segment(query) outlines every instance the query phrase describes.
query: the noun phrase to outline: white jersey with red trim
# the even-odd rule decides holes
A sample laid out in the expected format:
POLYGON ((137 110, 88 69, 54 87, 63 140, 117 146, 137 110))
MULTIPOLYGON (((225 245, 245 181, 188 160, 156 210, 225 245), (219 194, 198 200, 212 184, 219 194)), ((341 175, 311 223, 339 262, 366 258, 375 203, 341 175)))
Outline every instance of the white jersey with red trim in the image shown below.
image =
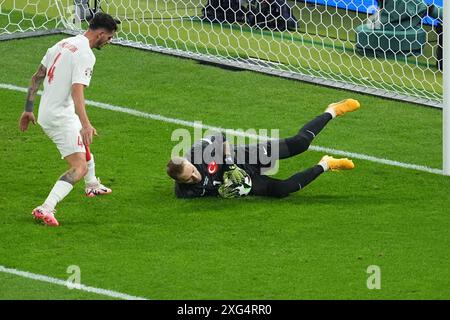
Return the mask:
POLYGON ((79 35, 67 39, 63 39, 48 50, 41 63, 47 70, 46 77, 44 83, 44 90, 40 102, 38 114, 38 123, 45 129, 54 129, 66 127, 80 120, 75 112, 74 102, 71 95, 72 89, 72 84, 78 83, 89 86, 96 59, 89 44, 89 40, 83 35, 79 35))

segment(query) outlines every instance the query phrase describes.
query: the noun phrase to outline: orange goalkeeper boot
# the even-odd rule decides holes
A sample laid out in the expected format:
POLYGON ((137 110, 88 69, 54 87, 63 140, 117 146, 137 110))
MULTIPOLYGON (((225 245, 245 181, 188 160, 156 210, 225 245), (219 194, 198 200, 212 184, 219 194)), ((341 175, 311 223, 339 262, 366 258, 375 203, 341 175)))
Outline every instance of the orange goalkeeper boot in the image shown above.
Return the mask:
POLYGON ((325 112, 329 112, 335 115, 336 116, 341 116, 348 112, 352 112, 355 111, 360 108, 360 104, 357 100, 353 99, 346 99, 339 102, 333 103, 329 105, 325 112))
POLYGON ((329 170, 333 171, 346 170, 350 170, 354 168, 355 166, 352 160, 347 159, 349 158, 336 159, 331 156, 326 155, 322 158, 320 162, 325 162, 327 165, 329 170))

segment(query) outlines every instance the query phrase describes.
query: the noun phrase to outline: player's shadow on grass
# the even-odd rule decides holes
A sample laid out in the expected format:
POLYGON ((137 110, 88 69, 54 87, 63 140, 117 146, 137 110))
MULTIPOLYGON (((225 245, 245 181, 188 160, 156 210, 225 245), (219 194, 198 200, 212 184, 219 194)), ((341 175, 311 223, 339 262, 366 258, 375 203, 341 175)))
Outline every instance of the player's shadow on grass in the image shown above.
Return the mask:
MULTIPOLYGON (((262 197, 249 197, 245 200, 252 202, 270 203, 274 205, 281 204, 279 205, 288 204, 310 206, 319 204, 334 205, 363 205, 368 204, 372 205, 380 202, 380 197, 374 197, 357 194, 342 195, 320 194, 301 194, 299 193, 282 198, 262 197)), ((381 200, 382 203, 394 203, 398 202, 398 198, 386 198, 381 200)), ((235 201, 234 205, 236 205, 235 201)))
MULTIPOLYGON (((381 200, 378 198, 373 198, 369 196, 353 195, 336 195, 318 194, 316 195, 292 195, 285 198, 279 198, 251 196, 238 199, 222 199, 213 197, 188 199, 173 199, 178 202, 178 208, 182 209, 180 212, 184 214, 217 212, 217 214, 222 214, 224 210, 229 213, 245 212, 262 208, 270 208, 270 210, 276 210, 278 207, 284 210, 286 206, 305 207, 311 208, 325 206, 357 207, 362 208, 366 206, 372 206, 381 200)), ((396 203, 395 199, 384 199, 382 203, 396 203)))
POLYGON ((337 206, 359 207, 372 206, 378 204, 393 204, 398 203, 402 199, 394 198, 380 198, 380 196, 370 196, 358 194, 340 195, 318 194, 313 195, 309 194, 307 195, 298 195, 293 197, 289 197, 281 200, 293 205, 306 206, 330 205, 337 206))

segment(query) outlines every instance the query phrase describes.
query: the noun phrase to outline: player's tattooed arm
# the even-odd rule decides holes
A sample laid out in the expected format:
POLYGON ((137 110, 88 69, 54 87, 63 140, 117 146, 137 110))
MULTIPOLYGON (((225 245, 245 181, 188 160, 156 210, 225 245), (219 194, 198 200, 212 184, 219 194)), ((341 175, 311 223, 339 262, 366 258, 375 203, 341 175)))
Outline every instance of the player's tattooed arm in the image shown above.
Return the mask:
POLYGON ((32 77, 31 82, 29 87, 26 101, 24 109, 19 121, 19 129, 22 131, 26 131, 28 128, 30 122, 36 124, 34 113, 33 114, 34 108, 34 101, 38 90, 46 75, 46 68, 41 64, 36 72, 32 77))
POLYGON ((25 105, 25 112, 33 112, 34 108, 34 102, 35 98, 40 86, 45 78, 47 69, 41 64, 38 69, 33 76, 32 76, 30 85, 28 89, 28 93, 25 105))
POLYGON ((60 177, 59 180, 67 182, 73 185, 79 180, 77 174, 76 169, 72 168, 71 168, 60 177))

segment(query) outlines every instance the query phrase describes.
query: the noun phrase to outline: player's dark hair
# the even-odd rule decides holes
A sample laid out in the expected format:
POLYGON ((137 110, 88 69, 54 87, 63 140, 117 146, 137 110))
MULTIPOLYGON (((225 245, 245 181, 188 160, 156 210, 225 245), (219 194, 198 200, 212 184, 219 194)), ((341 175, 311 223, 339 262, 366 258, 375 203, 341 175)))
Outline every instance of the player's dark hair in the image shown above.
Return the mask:
POLYGON ((169 160, 169 161, 167 165, 167 174, 172 178, 175 180, 177 180, 180 175, 183 171, 184 163, 184 161, 180 161, 180 158, 176 158, 169 160))
POLYGON ((110 32, 112 32, 117 31, 119 23, 121 25, 121 21, 112 17, 109 14, 101 12, 97 12, 94 16, 89 22, 89 29, 92 30, 96 30, 101 28, 105 29, 110 32))

